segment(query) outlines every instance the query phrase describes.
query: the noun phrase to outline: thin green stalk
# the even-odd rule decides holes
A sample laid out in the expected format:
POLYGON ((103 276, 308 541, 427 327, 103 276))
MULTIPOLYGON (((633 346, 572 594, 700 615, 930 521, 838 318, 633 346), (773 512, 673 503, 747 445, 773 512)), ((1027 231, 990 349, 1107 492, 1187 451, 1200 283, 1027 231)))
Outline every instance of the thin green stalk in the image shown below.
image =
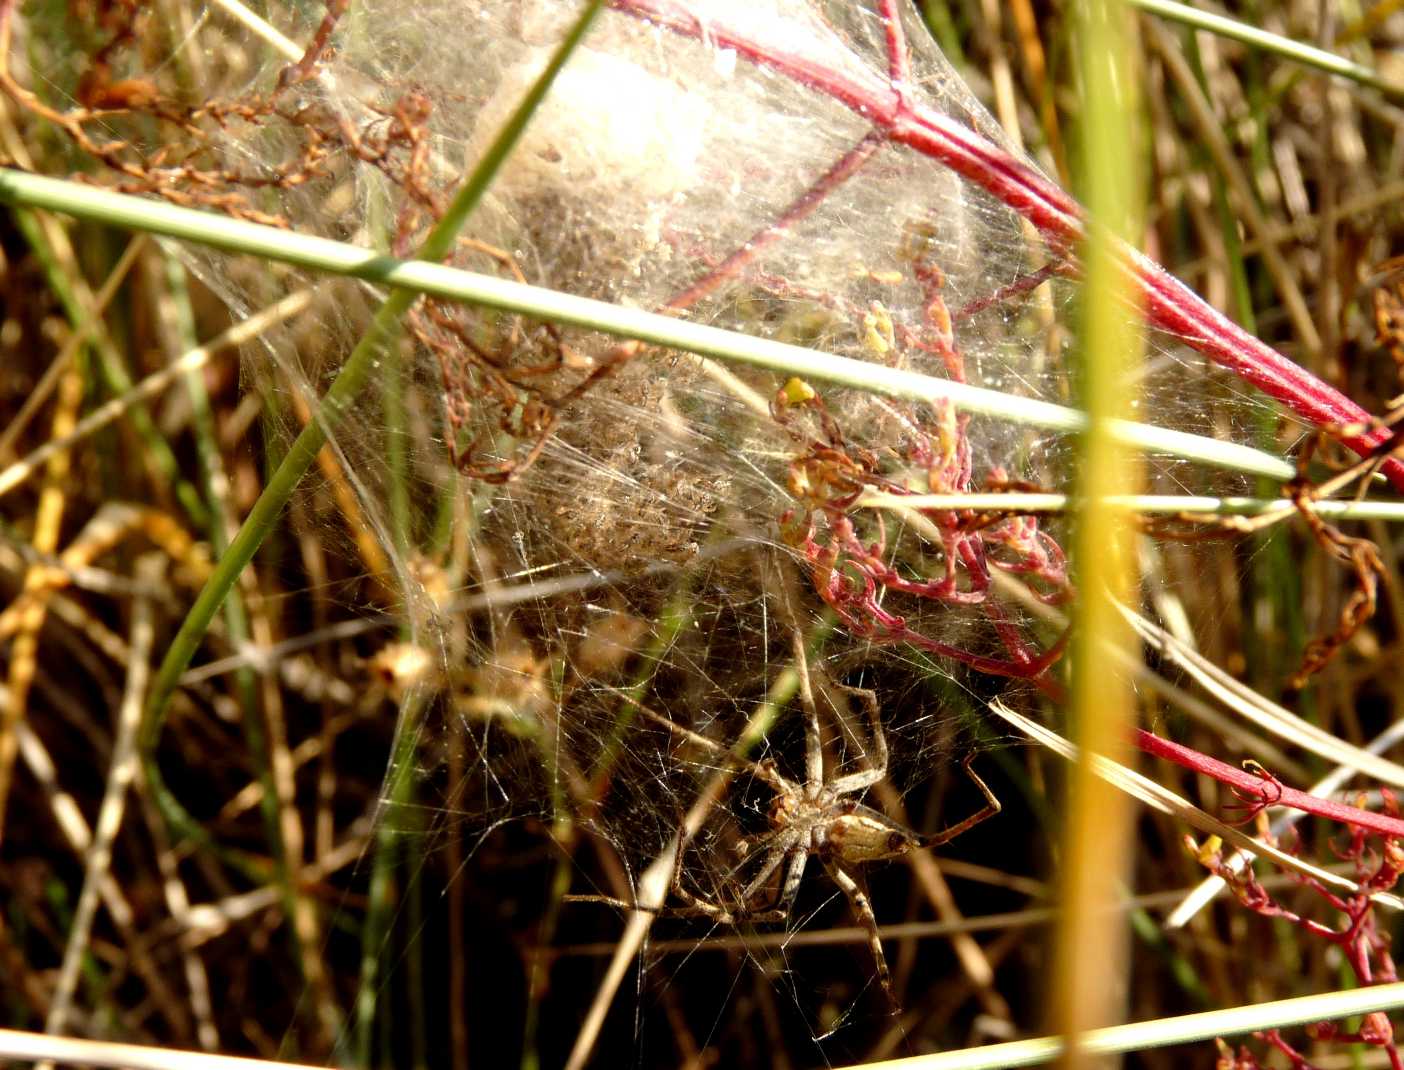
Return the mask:
MULTIPOLYGON (((215 558, 223 557, 229 545, 232 520, 228 513, 227 482, 205 381, 200 369, 192 369, 185 374, 184 381, 191 406, 192 424, 209 519, 206 530, 215 558)), ((173 311, 173 327, 183 353, 195 350, 199 344, 184 268, 175 256, 166 250, 163 254, 166 288, 173 311)), ((233 590, 224 608, 225 624, 232 645, 238 650, 250 640, 247 611, 238 592, 233 590)), ((236 671, 236 688, 242 707, 248 712, 257 708, 257 680, 251 666, 243 666, 236 671)))
POLYGON ((1190 958, 1167 934, 1161 918, 1154 916, 1143 907, 1133 906, 1128 910, 1127 919, 1138 940, 1160 960, 1160 964, 1194 1005, 1203 1008, 1211 1007, 1215 1001, 1190 958))
MULTIPOLYGON (((0 202, 37 205, 81 217, 259 256, 278 261, 516 313, 841 386, 919 402, 951 401, 962 410, 1058 433, 1081 433, 1087 426, 1085 414, 1063 406, 727 330, 461 270, 424 260, 400 261, 363 248, 72 183, 0 168, 0 202)), ((1169 455, 1285 482, 1296 476, 1293 466, 1281 458, 1246 446, 1120 419, 1108 425, 1117 442, 1156 455, 1169 455)))
MULTIPOLYGON (((178 832, 206 844, 210 839, 167 789, 156 759, 156 748, 169 702, 214 616, 238 578, 276 522, 281 511, 331 433, 351 407, 376 368, 379 357, 398 337, 400 320, 418 295, 410 289, 396 289, 384 302, 326 394, 318 410, 292 444, 190 610, 170 646, 154 681, 142 734, 142 749, 152 796, 178 832)), ((440 261, 450 253, 459 231, 486 191, 554 79, 584 35, 602 5, 602 0, 591 1, 547 66, 422 245, 418 255, 426 261, 440 261)), ((15 172, 0 178, 0 197, 8 197, 15 172)))
MULTIPOLYGON (((1248 331, 1256 334, 1256 319, 1245 261, 1239 221, 1229 202, 1227 184, 1221 171, 1213 165, 1212 158, 1198 142, 1192 142, 1188 147, 1196 166, 1209 177, 1220 236, 1225 248, 1225 258, 1236 320, 1248 331)), ((1205 70, 1197 36, 1189 33, 1186 42, 1186 56, 1195 77, 1205 95, 1212 98, 1212 90, 1205 70)), ((1267 122, 1259 122, 1257 127, 1261 131, 1267 127, 1267 122)), ((1254 94, 1255 103, 1261 104, 1261 94, 1254 94)), ((1255 168, 1251 173, 1255 175, 1259 173, 1255 168)))
POLYGON ((1375 70, 1319 48, 1271 33, 1256 26, 1170 0, 1127 0, 1128 4, 1144 12, 1197 29, 1242 42, 1253 47, 1331 74, 1346 78, 1376 90, 1395 100, 1404 99, 1404 87, 1385 79, 1375 70))
POLYGON ((961 36, 957 30, 948 0, 923 0, 920 6, 927 28, 940 46, 942 52, 957 69, 965 67, 965 58, 961 42, 961 36))
MULTIPOLYGON (((1245 652, 1252 679, 1275 680, 1282 677, 1285 652, 1302 650, 1307 640, 1300 586, 1301 572, 1294 561, 1291 545, 1278 531, 1269 530, 1257 536, 1250 559, 1256 602, 1271 607, 1271 621, 1265 621, 1264 634, 1282 636, 1278 642, 1250 644, 1245 652)), ((1214 206, 1224 249, 1235 318, 1250 333, 1258 333, 1251 284, 1243 250, 1240 222, 1229 201, 1226 179, 1201 146, 1195 148, 1197 161, 1210 180, 1214 206)), ((1262 83, 1262 67, 1256 51, 1249 49, 1245 66, 1246 95, 1255 120, 1250 177, 1269 173, 1266 111, 1270 95, 1262 83)), ((1196 33, 1186 36, 1186 54, 1195 77, 1205 95, 1212 95, 1196 33)), ((1277 419, 1274 413, 1260 410, 1254 414, 1252 433, 1257 444, 1271 444, 1277 433, 1277 419)), ((1260 496, 1267 498, 1274 492, 1269 481, 1259 476, 1256 489, 1260 496)))
MULTIPOLYGON (((235 690, 238 697, 246 750, 262 791, 259 808, 273 863, 272 874, 282 900, 291 940, 300 945, 298 927, 292 920, 298 917, 298 891, 288 855, 263 719, 257 677, 251 666, 244 665, 235 671, 235 690)), ((227 493, 228 483, 204 377, 199 369, 192 369, 183 376, 191 405, 192 423, 209 520, 206 530, 217 560, 226 552, 234 526, 227 493)), ((198 347, 198 336, 184 267, 168 249, 163 256, 165 290, 170 303, 171 325, 181 352, 190 352, 198 347)), ((233 648, 241 649, 252 640, 248 610, 236 583, 223 607, 225 628, 233 648)), ((309 1013, 331 1011, 331 1001, 313 999, 303 1003, 309 1013)), ((339 1027, 339 1021, 326 1022, 333 1036, 339 1027)), ((306 962, 304 952, 293 955, 298 964, 306 962)))
MULTIPOLYGON (((570 806, 565 784, 565 773, 561 766, 561 727, 559 711, 535 738, 543 763, 551 797, 552 826, 551 835, 557 850, 556 863, 548 886, 546 899, 527 962, 526 1006, 524 1018, 521 1070, 540 1070, 540 1030, 542 1001, 549 989, 549 976, 553 957, 548 950, 554 940, 565 895, 569 892, 574 870, 574 853, 579 840, 580 827, 570 806)), ((552 693, 559 704, 565 685, 566 665, 558 658, 553 665, 552 693)), ((645 671, 651 679, 655 658, 647 658, 645 671)))
POLYGON ((573 822, 558 819, 552 832, 560 850, 547 892, 547 898, 541 920, 537 927, 534 946, 529 961, 527 985, 528 995, 523 1032, 521 1070, 540 1070, 540 1032, 542 999, 548 989, 547 972, 550 968, 551 953, 547 950, 554 938, 564 897, 570 890, 574 869, 574 856, 567 848, 573 848, 576 841, 573 822))
MULTIPOLYGON (((384 447, 387 464, 387 505, 390 541, 396 554, 403 560, 413 542, 410 499, 407 481, 410 466, 408 444, 410 432, 406 407, 407 375, 406 352, 401 344, 389 346, 384 354, 379 384, 384 425, 384 447)), ((393 215, 387 203, 387 195, 383 186, 377 185, 368 200, 366 211, 366 230, 377 237, 374 243, 382 252, 388 251, 393 237, 393 215)), ((352 26, 343 26, 343 31, 354 32, 352 26)))
POLYGON ((387 491, 390 537, 395 552, 403 560, 409 552, 412 542, 409 492, 407 482, 409 468, 408 447, 409 426, 406 410, 406 364, 401 344, 394 344, 387 348, 381 368, 380 388, 384 421, 384 445, 387 462, 387 491))
POLYGON ((385 812, 377 823, 365 919, 361 935, 361 964, 355 1003, 353 1058, 355 1066, 371 1066, 379 994, 382 984, 380 965, 393 919, 395 899, 392 893, 394 872, 400 860, 403 831, 395 825, 394 814, 405 812, 411 801, 415 780, 415 755, 424 703, 423 696, 417 692, 405 700, 401 709, 388 781, 383 795, 385 812))
MULTIPOLYGON (((407 962, 407 998, 410 1008, 410 1066, 415 1070, 428 1070, 429 1035, 428 1014, 429 1002, 426 995, 425 953, 425 909, 424 864, 414 867, 409 877, 406 895, 408 902, 408 924, 406 928, 404 955, 407 962)), ((412 806, 415 816, 412 829, 406 829, 403 834, 421 838, 425 832, 421 809, 412 806)), ((391 1060, 385 1060, 384 1065, 391 1065, 391 1060)))

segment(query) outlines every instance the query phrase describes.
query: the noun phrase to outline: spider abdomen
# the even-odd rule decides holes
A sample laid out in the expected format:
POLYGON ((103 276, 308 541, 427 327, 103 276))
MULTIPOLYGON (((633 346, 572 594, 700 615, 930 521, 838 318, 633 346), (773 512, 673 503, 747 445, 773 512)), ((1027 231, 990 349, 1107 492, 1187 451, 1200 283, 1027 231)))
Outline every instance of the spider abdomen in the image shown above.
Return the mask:
POLYGON ((831 855, 847 863, 859 864, 898 857, 921 845, 920 839, 913 834, 897 826, 878 811, 859 804, 853 804, 843 812, 833 815, 827 823, 825 839, 827 849, 831 855))

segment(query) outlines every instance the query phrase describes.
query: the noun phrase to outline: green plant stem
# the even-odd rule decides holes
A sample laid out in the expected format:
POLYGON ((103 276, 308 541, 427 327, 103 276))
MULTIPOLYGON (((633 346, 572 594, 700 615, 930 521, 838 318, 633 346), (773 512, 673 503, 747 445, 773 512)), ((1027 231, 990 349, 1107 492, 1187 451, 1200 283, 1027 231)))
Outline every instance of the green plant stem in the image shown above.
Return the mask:
MULTIPOLYGON (((576 847, 579 843, 581 826, 569 803, 560 751, 559 705, 567 672, 564 662, 556 659, 552 673, 552 695, 559 708, 557 714, 536 733, 534 740, 541 755, 551 798, 552 827, 550 834, 558 853, 540 919, 526 962, 526 1002, 520 1070, 540 1070, 540 1032, 542 1003, 550 988, 549 980, 553 957, 549 950, 554 941, 563 902, 573 878, 576 847)), ((591 802, 582 799, 582 807, 588 810, 591 802)))
MULTIPOLYGON (((190 369, 183 376, 191 407, 191 421, 209 518, 206 530, 216 558, 223 556, 229 544, 232 525, 228 510, 227 481, 208 393, 200 369, 190 369)), ((164 280, 172 307, 172 326, 183 353, 200 347, 184 269, 176 257, 168 251, 163 253, 164 280)), ((247 614, 242 599, 234 591, 225 608, 225 625, 235 648, 248 642, 250 637, 247 614)), ((236 673, 236 688, 244 709, 254 709, 257 704, 256 678, 251 666, 242 666, 236 673)))
POLYGON ((414 787, 415 753, 424 706, 423 696, 416 693, 407 698, 402 705, 384 798, 389 815, 383 814, 377 824, 365 919, 361 935, 361 964, 355 1004, 354 1047, 354 1065, 365 1068, 373 1065, 372 1052, 381 984, 380 962, 388 940, 395 900, 392 894, 394 872, 401 858, 402 830, 395 825, 394 812, 403 813, 410 804, 414 787))
POLYGON ((641 661, 639 673, 620 696, 626 700, 619 707, 608 737, 600 750, 600 756, 589 772, 594 794, 599 799, 604 793, 625 743, 625 737, 637 714, 637 703, 642 701, 659 667, 684 630, 693 620, 695 592, 685 584, 676 591, 659 618, 659 627, 641 661))
POLYGON ((1250 24, 1170 0, 1125 0, 1129 5, 1149 14, 1244 43, 1253 47, 1331 74, 1349 79, 1376 90, 1397 101, 1404 98, 1404 86, 1390 82, 1373 69, 1319 48, 1272 33, 1250 24))
MULTIPOLYGON (((964 411, 1059 433, 1081 433, 1087 426, 1085 414, 1071 408, 727 330, 457 269, 425 260, 399 260, 360 247, 0 167, 0 202, 35 205, 85 218, 254 255, 291 264, 516 313, 841 386, 919 402, 950 401, 964 411)), ((1296 476, 1295 468, 1283 459, 1250 447, 1127 420, 1111 422, 1109 431, 1121 445, 1287 482, 1296 476)))
MULTIPOLYGON (((156 747, 171 697, 222 602, 273 526, 293 491, 376 369, 378 358, 398 336, 400 320, 419 294, 409 289, 396 289, 384 302, 323 399, 318 411, 293 442, 187 615, 170 646, 153 683, 142 734, 142 749, 152 796, 178 832, 206 844, 210 839, 167 789, 156 762, 156 747)), ((527 95, 459 191, 418 252, 423 259, 435 262, 449 255, 460 229, 481 199, 555 77, 586 32, 603 0, 592 0, 527 95)), ((9 197, 14 171, 0 177, 0 199, 9 197)))
POLYGON ((409 472, 408 440, 410 433, 406 402, 406 364, 401 346, 396 344, 388 347, 384 355, 381 384, 382 406, 385 424, 384 447, 388 470, 387 495, 391 542, 395 553, 402 558, 408 554, 413 540, 409 491, 407 480, 409 472))
POLYGON ((1084 198, 1091 221, 1080 255, 1085 275, 1079 304, 1078 389, 1090 421, 1075 463, 1080 501, 1074 519, 1072 559, 1079 596, 1074 610, 1070 721, 1079 751, 1070 778, 1061 843, 1061 904, 1053 972, 1053 1017, 1066 1041, 1063 1070, 1085 1070, 1097 1064, 1082 1045, 1087 1031, 1121 1021, 1127 1009, 1123 985, 1130 956, 1126 929, 1106 924, 1104 909, 1115 902, 1132 871, 1133 819, 1130 799, 1098 775, 1098 756, 1121 762, 1136 705, 1129 678, 1105 671, 1107 649, 1131 652, 1136 641, 1116 607, 1138 588, 1132 517, 1112 504, 1113 497, 1135 493, 1141 477, 1141 457, 1121 448, 1110 428, 1133 407, 1127 384, 1135 382, 1145 345, 1140 315, 1128 317, 1124 309, 1135 304, 1138 288, 1123 266, 1123 247, 1141 230, 1143 169, 1132 119, 1139 108, 1137 54, 1133 19, 1121 0, 1083 0, 1075 6, 1075 31, 1083 105, 1080 121, 1084 198))
MULTIPOLYGON (((271 876, 276 881, 287 921, 289 937, 299 949, 293 959, 304 968, 304 982, 311 984, 316 980, 307 976, 307 956, 317 951, 306 946, 296 920, 302 908, 296 883, 296 859, 289 856, 273 771, 257 677, 248 665, 236 669, 235 684, 248 758, 262 789, 259 808, 273 862, 271 876)), ((217 559, 225 554, 235 525, 228 501, 228 480, 202 371, 192 368, 183 375, 191 406, 191 418, 208 516, 207 533, 217 559)), ((164 250, 162 258, 171 329, 181 352, 193 352, 199 344, 185 269, 171 250, 164 250)), ((257 592, 251 576, 245 576, 244 593, 236 584, 223 606, 224 625, 233 648, 242 649, 251 639, 250 617, 242 594, 257 592)), ((310 1018, 320 1013, 328 1036, 337 1034, 341 1025, 333 1001, 312 997, 301 1004, 310 1018)))
POLYGON ((171 697, 215 615, 240 575, 272 528, 290 496, 326 440, 328 432, 336 426, 371 374, 377 352, 394 337, 396 325, 414 296, 397 290, 384 304, 324 398, 316 417, 304 427, 271 477, 181 625, 164 658, 149 699, 143 733, 143 747, 149 783, 158 804, 178 833, 206 843, 208 837, 167 790, 155 760, 155 749, 171 697))

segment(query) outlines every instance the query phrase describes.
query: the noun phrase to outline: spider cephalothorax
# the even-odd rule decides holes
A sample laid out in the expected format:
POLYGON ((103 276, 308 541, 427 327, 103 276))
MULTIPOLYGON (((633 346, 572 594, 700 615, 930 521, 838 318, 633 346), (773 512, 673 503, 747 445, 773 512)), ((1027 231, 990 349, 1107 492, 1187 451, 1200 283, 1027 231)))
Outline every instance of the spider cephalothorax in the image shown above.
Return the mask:
MULTIPOLYGON (((791 791, 780 789, 769 807, 769 824, 774 838, 789 840, 824 858, 856 864, 894 859, 927 844, 922 836, 896 823, 880 812, 849 797, 839 797, 829 788, 822 788, 815 798, 808 798, 791 791)), ((774 786, 783 781, 771 760, 757 764, 769 772, 767 782, 774 786)), ((742 857, 749 854, 753 846, 749 841, 742 841, 737 848, 742 857)), ((774 842, 767 841, 764 846, 774 850, 774 842)))

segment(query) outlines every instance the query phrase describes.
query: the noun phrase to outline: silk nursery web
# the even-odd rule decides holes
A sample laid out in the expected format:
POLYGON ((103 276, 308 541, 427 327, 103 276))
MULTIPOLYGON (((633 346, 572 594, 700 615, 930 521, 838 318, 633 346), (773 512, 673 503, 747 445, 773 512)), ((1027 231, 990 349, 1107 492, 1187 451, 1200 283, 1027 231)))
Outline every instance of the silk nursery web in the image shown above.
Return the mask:
MULTIPOLYGON (((1060 657, 1066 634, 1029 605, 1063 606, 1073 594, 1059 520, 947 509, 876 510, 864 496, 1074 488, 1069 435, 943 400, 915 402, 804 373, 758 369, 441 300, 421 299, 366 391, 332 434, 337 461, 307 493, 320 505, 344 483, 355 497, 326 507, 326 526, 373 570, 373 552, 385 554, 410 626, 407 640, 366 647, 367 664, 403 702, 406 731, 398 762, 419 769, 435 822, 470 821, 490 843, 546 824, 575 859, 572 893, 637 903, 640 879, 708 798, 663 896, 680 926, 739 921, 772 881, 785 901, 789 855, 761 880, 778 801, 821 785, 877 791, 876 767, 897 787, 886 806, 939 772, 964 785, 958 761, 987 729, 957 713, 1006 680, 1035 681, 1060 657), (358 523, 375 531, 377 548, 354 544, 358 523)), ((1023 399, 1074 405, 1070 324, 1079 274, 1071 205, 1024 161, 942 57, 908 3, 777 0, 617 0, 571 57, 457 243, 452 265, 1023 399)), ((408 256, 511 117, 580 11, 569 3, 366 1, 328 21, 280 12, 289 39, 319 44, 299 63, 218 16, 170 41, 114 32, 104 74, 50 70, 50 94, 71 93, 94 113, 74 141, 123 186, 408 256), (108 115, 133 56, 145 62, 152 87, 197 64, 211 103, 108 115)), ((266 339, 247 371, 270 419, 295 432, 366 325, 378 295, 367 286, 191 250, 203 279, 241 313, 314 285, 315 314, 266 339)), ((1149 272, 1150 354, 1132 387, 1145 423, 1240 444, 1259 444, 1263 426, 1299 428, 1227 370, 1205 324, 1163 312, 1167 282, 1149 272)), ((1249 477, 1167 454, 1147 458, 1153 492, 1247 493, 1249 477)), ((849 891, 816 862, 779 921, 795 931, 849 891)), ((782 953, 781 977, 816 1038, 833 1029, 796 978, 804 967, 782 953)), ((840 1025, 863 994, 888 986, 878 944, 841 1000, 840 1025)), ((913 830, 932 834, 983 807, 975 783, 953 790, 949 809, 913 830)))
MULTIPOLYGON (((610 12, 566 69, 474 221, 457 263, 587 296, 672 311, 693 320, 1024 397, 1072 401, 1065 326, 1077 272, 1065 245, 1041 240, 1020 214, 937 161, 880 137, 863 114, 709 36, 713 24, 742 39, 801 41, 803 63, 871 81, 886 52, 886 31, 876 11, 839 4, 836 11, 707 4, 695 38, 627 12, 610 12)), ((409 374, 421 377, 443 440, 403 445, 432 466, 441 448, 469 480, 501 485, 479 508, 487 526, 510 547, 517 572, 626 571, 684 561, 725 534, 774 539, 802 556, 824 597, 851 630, 923 642, 940 656, 966 654, 979 667, 1025 674, 1039 653, 974 603, 988 604, 986 548, 1003 545, 1009 566, 1063 584, 1058 544, 1031 521, 1015 520, 947 544, 843 501, 862 485, 916 492, 1011 487, 1068 488, 1069 437, 939 405, 915 407, 820 383, 738 371, 671 352, 644 356, 619 343, 426 302, 410 322, 418 351, 409 374), (849 590, 849 562, 890 596, 914 584, 891 565, 913 552, 919 600, 893 621, 878 594, 849 590)), ((267 175, 306 170, 307 138, 342 142, 344 158, 317 167, 345 173, 278 190, 278 207, 297 226, 407 250, 449 185, 475 162, 534 79, 574 10, 564 5, 491 5, 465 20, 461 5, 421 5, 410 19, 369 5, 356 7, 320 77, 285 87, 277 107, 296 120, 285 143, 263 115, 254 139, 230 117, 226 153, 263 149, 246 167, 267 175), (472 73, 456 60, 475 55, 472 73)), ((1261 424, 1259 404, 1227 376, 1205 374, 1202 359, 1166 335, 1137 385, 1140 407, 1162 426, 1248 442, 1261 424)), ((999 133, 913 23, 910 86, 939 110, 999 145, 999 133)), ((373 506, 387 502, 383 443, 389 433, 374 401, 338 439, 373 506)), ((1243 490, 1242 480, 1164 456, 1155 460, 1157 490, 1243 490)), ((340 295, 321 325, 350 339, 360 321, 340 295)), ((267 299, 221 267, 215 281, 242 307, 267 299)), ((444 479, 421 461, 407 474, 440 488, 444 479)), ((337 346, 314 351, 334 367, 337 346)), ((317 382, 324 367, 297 369, 317 382)), ((271 365, 291 374, 286 353, 271 365)))

